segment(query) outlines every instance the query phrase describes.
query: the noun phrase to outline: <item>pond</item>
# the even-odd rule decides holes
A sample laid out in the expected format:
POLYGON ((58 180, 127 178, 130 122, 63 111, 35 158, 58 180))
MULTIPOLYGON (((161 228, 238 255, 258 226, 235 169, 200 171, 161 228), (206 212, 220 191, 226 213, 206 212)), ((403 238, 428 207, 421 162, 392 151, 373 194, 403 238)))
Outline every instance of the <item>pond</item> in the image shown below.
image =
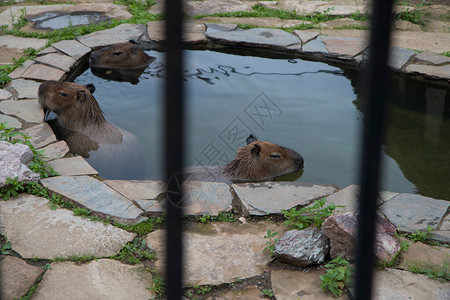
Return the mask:
MULTIPOLYGON (((275 58, 231 54, 206 50, 185 50, 185 75, 187 122, 185 130, 187 141, 186 161, 189 166, 200 165, 223 165, 232 159, 237 148, 243 145, 249 133, 254 133, 260 140, 269 141, 296 150, 305 158, 304 172, 298 181, 336 185, 342 187, 358 182, 360 142, 360 131, 364 116, 360 110, 361 98, 357 71, 299 59, 275 58)), ((450 87, 402 78, 392 78, 393 93, 389 104, 389 120, 387 136, 383 148, 384 171, 382 189, 397 192, 417 193, 436 198, 450 200, 450 87)), ((74 81, 81 84, 93 83, 96 88, 94 95, 110 122, 136 135, 146 149, 146 178, 151 179, 162 179, 163 157, 163 115, 162 96, 164 80, 163 54, 155 51, 147 51, 155 60, 141 75, 137 84, 107 80, 93 75, 89 68, 74 81)), ((130 179, 131 174, 124 174, 124 178, 130 179)), ((107 178, 109 174, 99 174, 107 178)))
POLYGON ((53 30, 67 28, 71 26, 76 26, 93 24, 97 24, 110 19, 111 18, 107 17, 102 13, 85 11, 86 12, 75 12, 71 13, 57 12, 46 12, 37 16, 32 17, 28 20, 34 23, 34 28, 41 29, 49 30, 53 30))

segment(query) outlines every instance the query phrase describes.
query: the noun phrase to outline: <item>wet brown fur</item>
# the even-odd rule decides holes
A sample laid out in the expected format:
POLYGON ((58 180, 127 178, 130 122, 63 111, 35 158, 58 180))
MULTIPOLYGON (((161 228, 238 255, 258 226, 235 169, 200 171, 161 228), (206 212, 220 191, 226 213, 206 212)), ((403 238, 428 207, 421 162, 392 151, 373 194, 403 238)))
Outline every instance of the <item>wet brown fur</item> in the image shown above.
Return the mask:
POLYGON ((258 181, 269 180, 278 176, 297 171, 303 168, 303 159, 297 152, 270 142, 259 141, 255 141, 241 148, 239 148, 233 160, 228 164, 222 167, 223 169, 223 173, 234 182, 245 181, 258 181))
POLYGON ((130 42, 114 44, 100 49, 93 52, 90 59, 90 63, 91 67, 98 68, 119 68, 123 69, 134 68, 140 68, 146 66, 155 60, 155 58, 148 55, 140 48, 134 42, 130 41, 130 42))

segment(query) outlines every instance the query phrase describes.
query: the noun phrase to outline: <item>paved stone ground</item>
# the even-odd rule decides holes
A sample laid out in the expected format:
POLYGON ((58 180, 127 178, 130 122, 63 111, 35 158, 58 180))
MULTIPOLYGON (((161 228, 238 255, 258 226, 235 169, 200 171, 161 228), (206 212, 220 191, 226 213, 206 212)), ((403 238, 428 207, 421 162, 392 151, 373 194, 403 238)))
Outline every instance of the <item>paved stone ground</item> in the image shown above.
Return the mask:
MULTIPOLYGON (((45 198, 23 194, 0 204, 1 235, 12 243, 12 255, 0 254, 0 299, 11 299, 25 295, 33 285, 37 288, 32 299, 147 299, 156 295, 150 288, 164 269, 164 229, 159 229, 144 236, 145 246, 155 251, 158 260, 152 265, 128 265, 110 258, 119 252, 126 243, 133 241, 136 235, 114 226, 90 221, 62 208, 54 209, 45 198), (97 257, 84 264, 78 264, 70 260, 80 256, 97 257)), ((344 206, 336 214, 355 210, 358 188, 354 185, 341 189, 337 187, 300 183, 236 184, 192 182, 188 186, 187 213, 194 216, 206 215, 218 216, 220 212, 238 211, 244 215, 240 222, 228 223, 220 222, 209 224, 192 223, 188 225, 185 248, 190 259, 185 272, 187 286, 202 285, 215 286, 207 297, 211 299, 262 299, 262 289, 272 289, 275 299, 332 299, 321 290, 319 276, 326 272, 319 265, 302 269, 271 263, 268 254, 263 252, 266 241, 264 237, 268 229, 282 233, 288 229, 263 217, 268 213, 275 216, 285 209, 308 205, 315 199, 326 197, 328 202, 344 206)), ((39 56, 11 73, 13 80, 5 89, 0 90, 0 120, 29 134, 36 148, 45 149, 50 164, 62 175, 40 181, 52 192, 59 194, 79 206, 91 210, 93 215, 131 224, 162 214, 169 198, 165 195, 162 181, 141 181, 99 180, 95 171, 81 158, 71 156, 64 141, 57 141, 51 129, 43 121, 43 112, 37 101, 37 89, 41 80, 63 80, 74 71, 93 49, 113 43, 136 39, 144 45, 155 45, 164 39, 161 22, 150 22, 147 26, 127 24, 55 44, 41 51, 39 56)), ((299 24, 288 20, 203 18, 187 26, 186 42, 194 44, 257 47, 297 53, 301 57, 359 65, 366 59, 367 47, 364 30, 336 29, 346 25, 362 25, 352 20, 331 21, 322 24, 320 30, 295 31, 291 34, 279 29, 261 28, 241 30, 234 23, 286 27, 299 24)), ((448 22, 437 20, 449 11, 445 2, 436 1, 428 8, 433 21, 420 29, 409 23, 399 22, 395 24, 393 54, 389 63, 395 72, 447 82, 450 78, 450 58, 436 54, 450 49, 448 22), (419 54, 406 48, 426 51, 419 54)), ((397 269, 388 269, 377 272, 375 295, 377 299, 450 299, 450 285, 406 271, 413 267, 429 270, 448 272, 449 248, 414 243, 403 257, 397 269)), ((384 192, 380 194, 379 208, 399 230, 406 232, 424 231, 431 225, 433 240, 450 243, 449 202, 415 195, 384 192)), ((337 0, 333 1, 264 1, 261 5, 301 12, 324 11, 334 5, 334 13, 344 15, 364 9, 364 1, 337 0)), ((102 11, 116 18, 128 18, 129 14, 123 6, 117 6, 106 0, 77 0, 85 5, 29 6, 26 11, 31 14, 52 9, 67 11, 84 10, 102 11)), ((257 2, 233 0, 215 1, 188 1, 188 14, 195 15, 215 12, 249 10, 257 2)), ((0 35, 0 63, 10 63, 12 57, 18 57, 27 47, 42 48, 47 41, 0 35)), ((0 24, 10 25, 11 15, 19 13, 20 5, 11 9, 0 7, 0 24)), ((158 2, 150 11, 157 12, 162 6, 158 2)))

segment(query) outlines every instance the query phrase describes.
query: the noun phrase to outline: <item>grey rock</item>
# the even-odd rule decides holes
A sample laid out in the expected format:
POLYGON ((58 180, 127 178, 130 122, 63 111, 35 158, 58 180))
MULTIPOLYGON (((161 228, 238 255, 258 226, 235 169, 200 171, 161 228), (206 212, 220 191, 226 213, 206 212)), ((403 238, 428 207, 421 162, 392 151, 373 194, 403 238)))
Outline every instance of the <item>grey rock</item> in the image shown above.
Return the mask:
POLYGON ((450 77, 450 65, 437 66, 429 65, 425 65, 411 64, 406 67, 405 71, 408 73, 424 75, 435 78, 440 79, 449 79, 450 77))
POLYGON ((390 48, 390 55, 388 63, 388 66, 394 69, 395 70, 399 70, 403 68, 406 64, 416 53, 412 50, 394 46, 390 48))
MULTIPOLYGON (((220 284, 234 282, 240 279, 249 278, 255 276, 262 275, 266 266, 270 259, 268 254, 262 253, 266 242, 263 238, 269 228, 273 231, 282 232, 282 228, 279 228, 272 224, 234 224, 228 223, 198 224, 199 223, 188 226, 184 233, 184 247, 185 255, 189 258, 185 263, 184 276, 185 286, 190 286, 206 284, 218 285, 220 284)), ((154 263, 156 268, 159 272, 164 272, 165 264, 165 247, 166 243, 164 230, 158 230, 147 235, 146 240, 148 246, 156 252, 158 260, 154 263)))
POLYGON ((428 51, 424 51, 424 52, 417 54, 415 58, 416 61, 420 61, 435 65, 445 64, 446 63, 450 63, 450 57, 449 57, 442 55, 433 53, 428 51))
POLYGON ((123 24, 114 28, 95 32, 87 35, 77 37, 76 40, 78 41, 87 47, 91 48, 95 48, 107 46, 116 43, 121 43, 126 42, 130 40, 139 40, 143 33, 144 33, 145 27, 139 25, 133 24, 123 24))
POLYGON ((0 188, 4 187, 6 181, 8 177, 15 178, 17 177, 19 181, 29 182, 33 181, 37 181, 40 179, 40 175, 30 170, 26 165, 31 159, 33 155, 30 149, 25 145, 19 143, 14 145, 4 141, 0 141, 0 188))
POLYGON ((444 300, 450 298, 450 283, 448 282, 442 283, 436 280, 427 278, 427 276, 419 274, 414 274, 406 271, 390 269, 375 272, 373 292, 373 299, 376 300, 395 299, 402 300, 421 300, 425 299, 430 300, 444 300))
MULTIPOLYGON (((52 53, 57 53, 58 51, 52 46, 49 47, 39 52, 37 55, 38 56, 44 55, 52 53)), ((60 43, 61 42, 58 42, 54 44, 60 43)), ((66 41, 64 40, 65 41, 60 41, 62 42, 66 41)), ((69 41, 71 41, 70 39, 69 41)))
MULTIPOLYGON (((301 270, 271 270, 271 284, 274 295, 277 300, 289 300, 293 299, 310 300, 328 300, 335 299, 331 293, 327 293, 322 289, 320 288, 321 282, 319 279, 320 276, 325 275, 325 269, 318 268, 317 267, 301 270)), ((345 293, 339 299, 345 300, 349 299, 345 293)))
POLYGON ((143 211, 135 206, 132 202, 101 182, 93 178, 86 176, 79 176, 75 177, 65 176, 59 176, 57 177, 48 178, 41 181, 44 186, 55 192, 56 192, 93 211, 112 216, 124 222, 133 223, 139 221, 139 216, 143 211))
POLYGON ((20 121, 19 121, 15 118, 8 116, 0 114, 0 123, 5 123, 6 121, 8 127, 19 129, 22 128, 22 125, 20 121))
POLYGON ((431 239, 439 241, 445 243, 450 243, 450 214, 448 214, 444 219, 441 224, 438 230, 431 232, 431 239))
MULTIPOLYGON (((9 74, 10 78, 13 79, 20 79, 25 71, 32 65, 35 63, 33 60, 27 60, 19 67, 9 74)), ((29 98, 33 98, 35 97, 31 97, 29 98)))
MULTIPOLYGON (((4 36, 0 36, 0 46, 5 46, 9 48, 19 49, 17 50, 23 51, 30 47, 35 49, 39 49, 43 47, 47 44, 48 40, 47 39, 29 38, 18 37, 9 35, 2 35, 4 36)), ((2 17, 1 17, 4 13, 0 14, 0 26, 4 24, 2 17)))
POLYGON ((363 52, 368 46, 367 41, 363 39, 351 38, 340 38, 322 37, 323 41, 326 45, 326 47, 330 54, 338 55, 341 58, 346 58, 350 59, 363 52))
POLYGON ((207 32, 212 33, 210 32, 225 31, 232 31, 236 29, 237 28, 237 24, 225 24, 209 23, 205 23, 205 24, 207 28, 207 32))
POLYGON ((125 197, 131 200, 150 200, 157 199, 159 195, 165 192, 165 185, 163 182, 154 180, 141 180, 143 181, 135 180, 105 180, 104 183, 125 197))
POLYGON ((308 42, 304 45, 303 44, 302 51, 305 52, 311 52, 324 53, 328 53, 328 51, 326 47, 326 45, 323 41, 322 36, 318 36, 317 38, 308 42))
MULTIPOLYGON (((353 260, 354 250, 357 232, 357 213, 350 212, 336 216, 332 216, 326 219, 322 226, 322 231, 330 240, 330 244, 331 248, 330 255, 333 259, 340 255, 341 255, 348 260, 353 260)), ((389 262, 400 249, 400 244, 395 235, 396 229, 385 217, 378 215, 376 223, 376 238, 375 245, 376 247, 375 254, 378 260, 384 262, 389 262)))
POLYGON ((152 287, 152 275, 145 268, 142 264, 132 265, 126 265, 116 260, 106 259, 99 259, 84 264, 78 265, 72 262, 52 262, 51 269, 47 271, 32 298, 37 300, 46 299, 58 299, 77 300, 81 298, 86 299, 106 299, 117 300, 121 299, 146 300, 154 297, 155 293, 148 287, 152 287))
POLYGON ((324 260, 329 250, 329 239, 317 228, 311 227, 304 230, 291 230, 285 233, 275 245, 274 251, 273 253, 275 257, 281 261, 300 267, 317 264, 321 264, 324 260))
POLYGON ((320 32, 313 32, 309 31, 295 30, 294 33, 298 36, 302 43, 302 45, 303 45, 312 40, 316 38, 320 35, 320 32))
POLYGON ((431 270, 435 272, 450 272, 448 263, 450 259, 450 249, 445 247, 433 246, 427 245, 420 242, 414 242, 410 244, 406 252, 402 252, 402 258, 400 263, 398 267, 405 270, 409 270, 412 266, 423 270, 431 270))
POLYGON ((8 91, 4 89, 0 89, 0 101, 3 100, 7 100, 12 98, 12 94, 8 91))
POLYGON ((99 222, 93 222, 83 218, 74 216, 72 211, 64 209, 50 210, 48 200, 31 195, 22 194, 15 198, 0 202, 0 216, 2 220, 2 234, 6 235, 11 242, 15 251, 25 258, 31 258, 36 257, 44 259, 53 259, 57 257, 67 258, 73 256, 93 255, 97 257, 106 257, 117 254, 124 245, 136 236, 111 225, 105 225, 99 222))
POLYGON ((36 58, 35 61, 46 65, 60 69, 65 72, 69 72, 73 67, 75 65, 76 61, 75 59, 67 55, 55 53, 50 53, 36 58))
POLYGON ((398 20, 394 22, 394 26, 396 30, 400 30, 417 31, 421 31, 421 27, 419 25, 406 21, 402 20, 398 20))
MULTIPOLYGON (((204 0, 199 2, 195 1, 184 1, 185 10, 188 14, 193 15, 200 15, 211 14, 221 12, 233 12, 238 11, 251 10, 251 4, 238 0, 204 0)), ((157 14, 158 13, 164 13, 164 0, 157 0, 155 5, 150 8, 149 12, 157 14)))
POLYGON ((66 142, 64 141, 60 141, 55 143, 54 143, 47 146, 41 149, 43 152, 44 159, 47 161, 52 161, 50 160, 58 159, 63 157, 69 152, 69 148, 66 142))
POLYGON ((386 202, 381 207, 381 209, 384 214, 399 230, 408 232, 425 231, 428 225, 433 229, 435 229, 445 215, 450 205, 450 202, 442 200, 438 200, 431 198, 418 195, 402 193, 386 202))
POLYGON ((309 204, 312 200, 330 195, 336 191, 336 187, 332 186, 295 182, 269 182, 265 183, 232 184, 232 186, 245 209, 251 215, 264 215, 268 213, 281 213, 281 210, 287 210, 296 206, 309 204))
POLYGON ((98 172, 91 166, 89 164, 84 158, 80 156, 75 156, 77 157, 72 157, 57 159, 50 162, 49 161, 49 165, 57 172, 62 176, 67 176, 88 175, 98 175, 98 172))
POLYGON ((217 293, 215 299, 220 300, 238 299, 243 300, 248 300, 263 299, 265 298, 260 289, 255 285, 251 286, 252 285, 248 286, 247 286, 240 290, 236 290, 238 289, 234 288, 231 290, 217 293))
MULTIPOLYGON (((204 24, 188 22, 183 25, 184 34, 183 36, 184 42, 188 43, 193 44, 203 43, 207 41, 204 33, 206 29, 204 24)), ((165 40, 165 25, 164 21, 155 21, 147 23, 147 32, 150 40, 158 42, 165 40)))
POLYGON ((52 45, 53 47, 77 60, 81 58, 88 53, 92 50, 77 41, 73 40, 64 40, 56 43, 52 45))
POLYGON ((26 262, 19 258, 7 255, 0 257, 0 278, 0 299, 8 300, 11 299, 18 299, 25 295, 44 270, 38 267, 27 264, 26 262))
POLYGON ((36 148, 40 148, 49 145, 49 144, 57 141, 56 137, 53 132, 50 126, 46 123, 42 123, 29 128, 25 130, 23 130, 23 133, 31 137, 29 140, 34 147, 36 148))
MULTIPOLYGON (((228 184, 220 182, 212 182, 190 181, 183 185, 185 195, 184 202, 184 213, 190 215, 202 215, 207 214, 211 216, 217 216, 220 212, 229 211, 233 208, 231 206, 233 198, 228 184)), ((171 201, 170 193, 167 197, 167 201, 171 201)))
MULTIPOLYGON (((283 19, 272 17, 213 17, 206 17, 201 19, 203 21, 213 23, 227 23, 231 25, 234 24, 239 24, 252 25, 256 27, 270 28, 274 27, 287 28, 293 27, 301 25, 310 24, 310 21, 298 20, 283 19)), ((241 31, 240 27, 237 31, 241 31)), ((223 31, 229 31, 228 29, 223 31)))
POLYGON ((0 111, 5 114, 15 116, 27 122, 34 123, 39 123, 43 121, 44 117, 44 113, 42 108, 37 100, 23 100, 19 101, 15 100, 5 100, 0 102, 0 111))
POLYGON ((51 67, 41 64, 33 64, 23 73, 21 77, 26 79, 30 79, 40 81, 52 80, 59 81, 65 79, 65 72, 59 69, 51 67))
POLYGON ((286 48, 291 45, 300 44, 300 39, 296 36, 279 29, 252 28, 247 30, 238 31, 205 33, 207 37, 215 42, 232 45, 238 45, 254 47, 286 48))
POLYGON ((38 98, 38 89, 40 85, 40 83, 32 80, 18 79, 10 81, 10 87, 16 90, 18 94, 18 99, 28 99, 26 98, 33 99, 38 98))
POLYGON ((153 200, 135 200, 141 209, 145 211, 145 215, 153 216, 158 215, 159 215, 165 212, 164 208, 159 201, 153 200))

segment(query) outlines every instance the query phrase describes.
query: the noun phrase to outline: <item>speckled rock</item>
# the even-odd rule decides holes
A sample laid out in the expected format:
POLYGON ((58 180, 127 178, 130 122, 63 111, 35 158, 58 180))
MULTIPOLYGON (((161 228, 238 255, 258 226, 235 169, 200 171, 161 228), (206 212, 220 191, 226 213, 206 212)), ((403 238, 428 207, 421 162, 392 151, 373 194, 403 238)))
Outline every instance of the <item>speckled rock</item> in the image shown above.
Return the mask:
POLYGON ((321 264, 324 260, 329 250, 329 239, 317 228, 311 227, 304 230, 291 230, 285 233, 275 245, 274 251, 273 253, 275 257, 281 261, 300 267, 317 264, 321 264))
POLYGON ((1 234, 6 235, 13 245, 14 250, 18 252, 23 258, 31 258, 36 257, 44 259, 53 259, 57 257, 67 258, 73 256, 93 255, 99 257, 105 257, 117 254, 124 245, 136 236, 113 226, 87 220, 73 215, 71 211, 64 209, 50 209, 48 200, 31 195, 22 194, 17 197, 9 200, 0 202, 0 217, 2 221, 1 234))

